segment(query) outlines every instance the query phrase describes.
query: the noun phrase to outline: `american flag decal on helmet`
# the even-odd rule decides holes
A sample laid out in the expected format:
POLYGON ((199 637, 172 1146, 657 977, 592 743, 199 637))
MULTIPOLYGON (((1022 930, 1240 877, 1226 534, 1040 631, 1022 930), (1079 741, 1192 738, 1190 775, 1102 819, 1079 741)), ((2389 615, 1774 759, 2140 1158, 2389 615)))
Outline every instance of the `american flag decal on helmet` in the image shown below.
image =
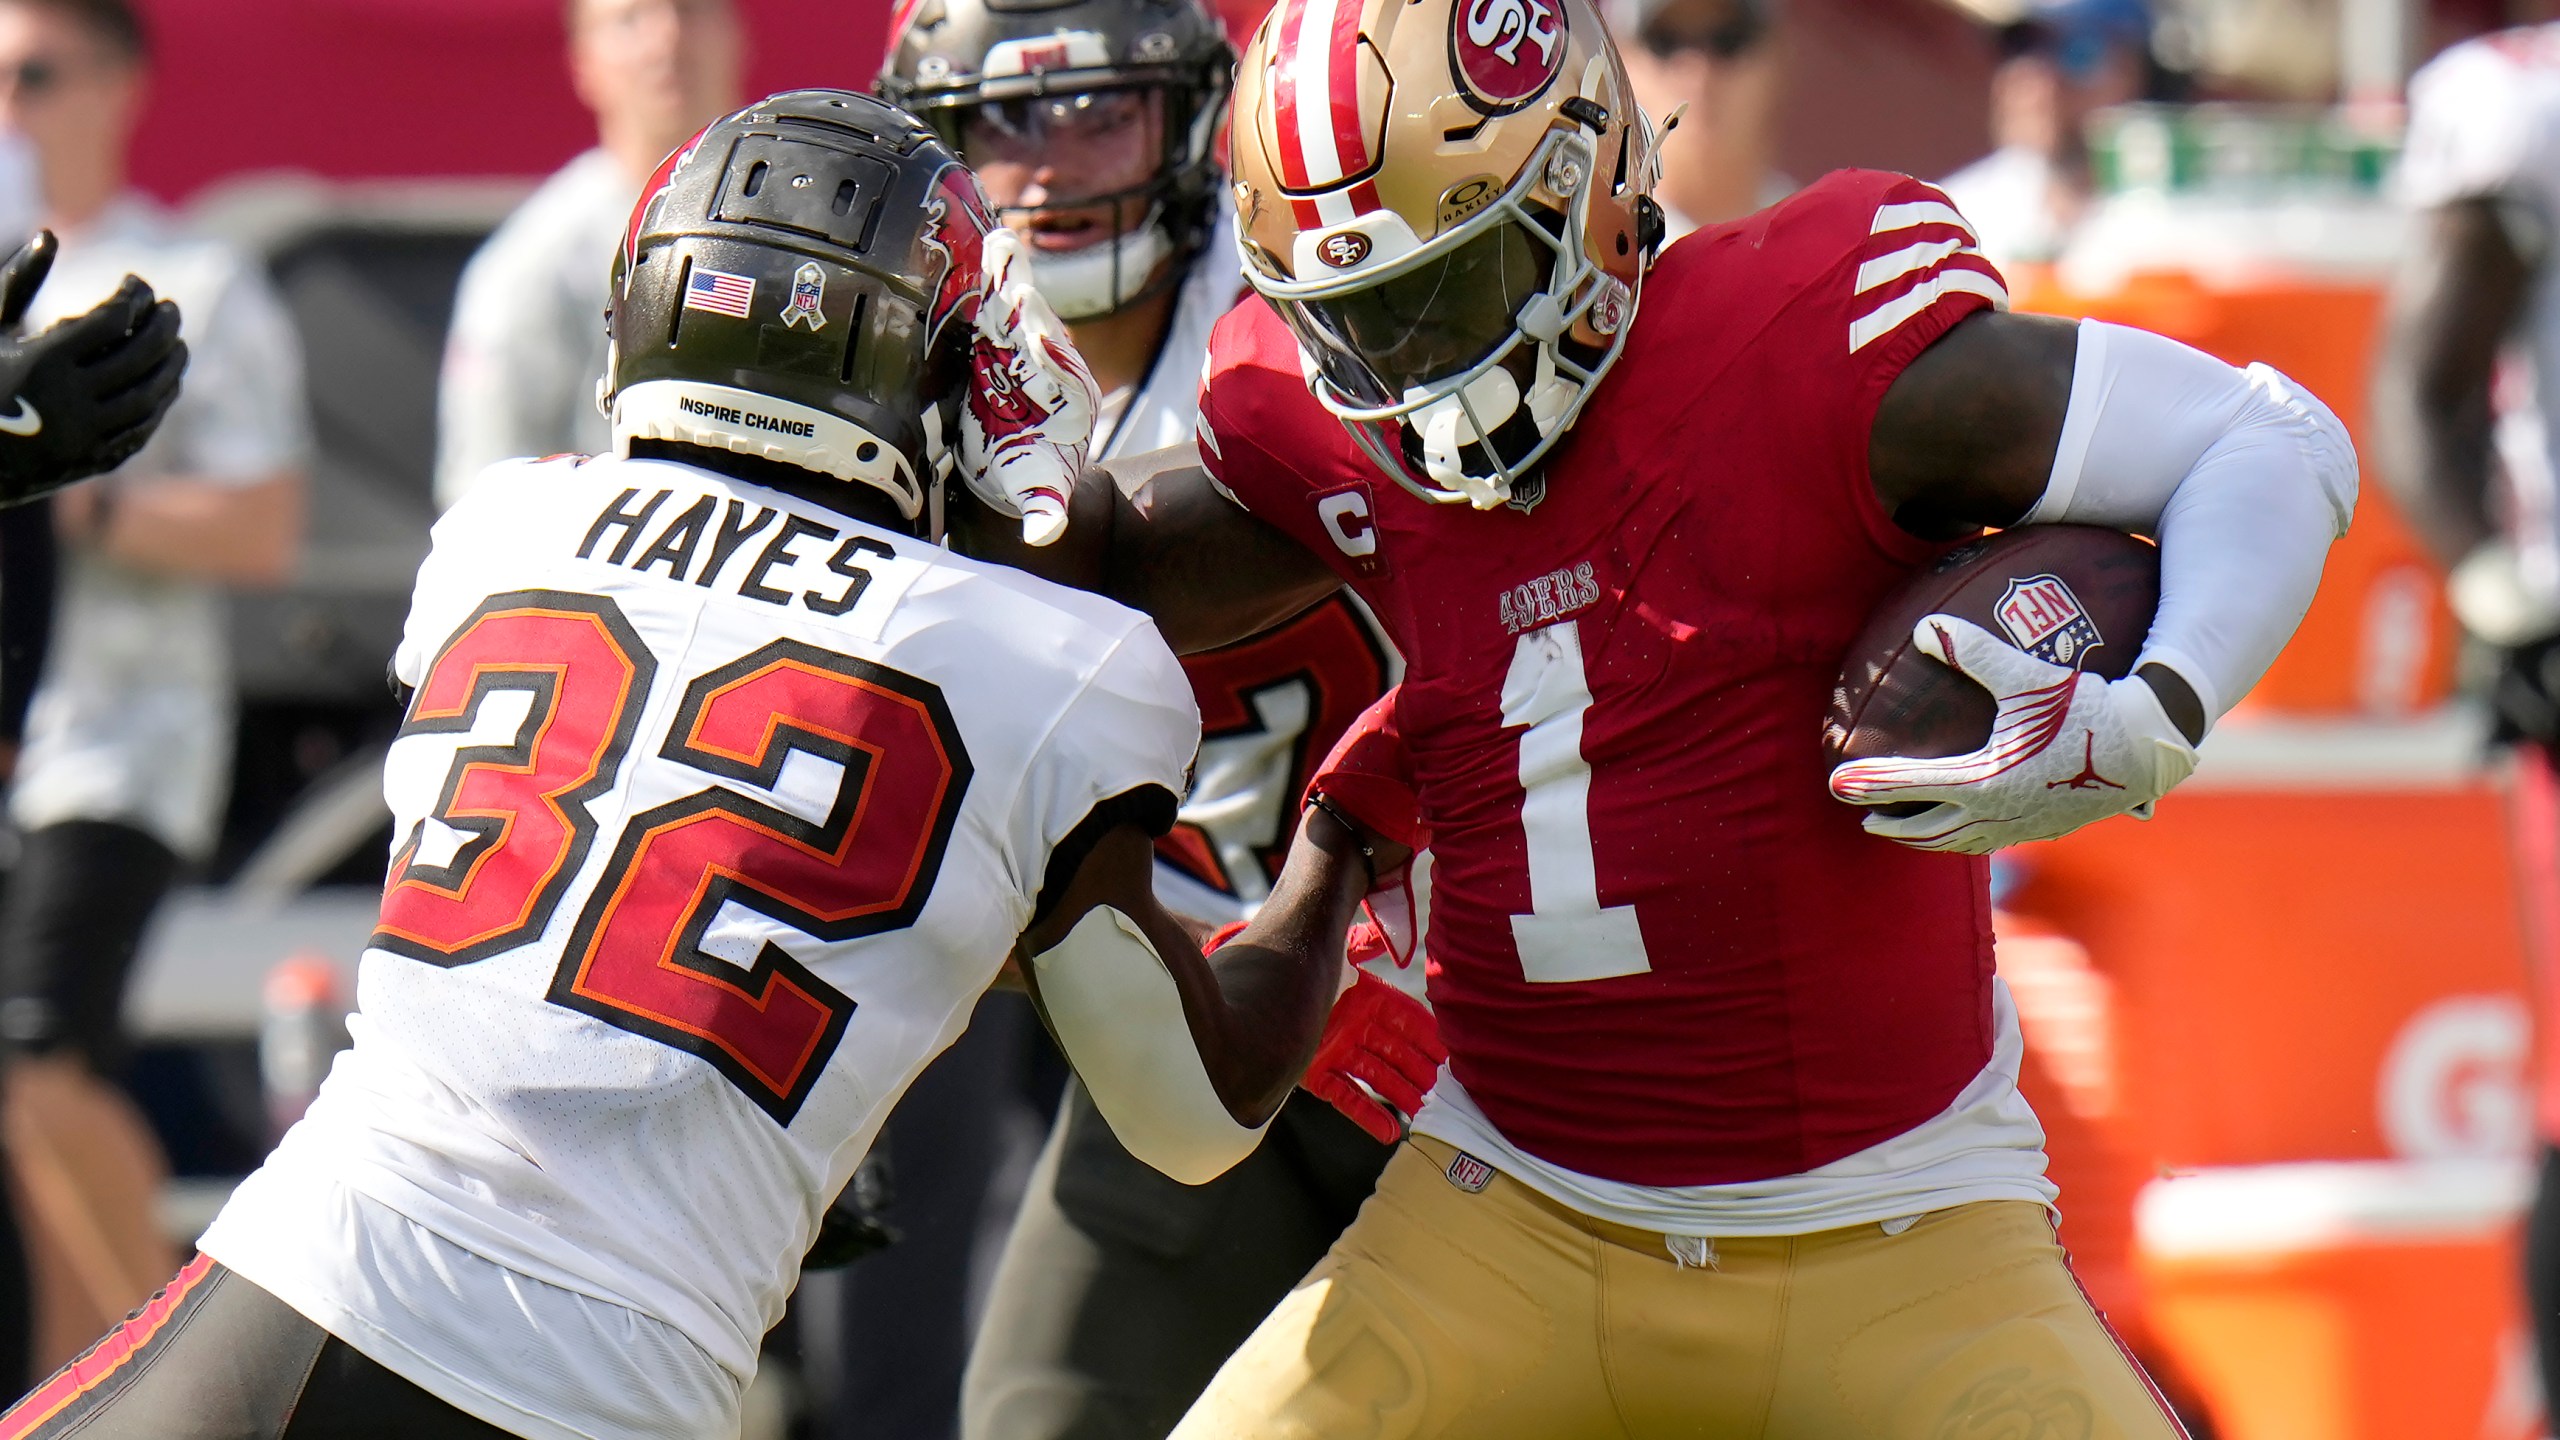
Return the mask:
POLYGON ((1361 62, 1359 36, 1362 0, 1284 0, 1270 22, 1275 28, 1273 95, 1282 182, 1301 226, 1341 224, 1382 205, 1374 184, 1365 178, 1376 168, 1360 103, 1361 62))
POLYGON ((1855 280, 1856 305, 1848 339, 1853 354, 1897 331, 1949 295, 1968 294, 1989 298, 1995 308, 2007 309, 2009 295, 1996 269, 1980 252, 1976 235, 1940 191, 1914 182, 1894 192, 1917 197, 1883 205, 1877 211, 1855 280))

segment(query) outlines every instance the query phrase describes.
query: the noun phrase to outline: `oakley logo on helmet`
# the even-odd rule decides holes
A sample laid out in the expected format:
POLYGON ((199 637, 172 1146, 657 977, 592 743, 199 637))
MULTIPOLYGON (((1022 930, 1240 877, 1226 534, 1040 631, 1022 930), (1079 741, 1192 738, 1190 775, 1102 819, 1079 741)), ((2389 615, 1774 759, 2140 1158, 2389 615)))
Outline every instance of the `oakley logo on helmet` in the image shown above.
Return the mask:
POLYGON ((1497 113, 1521 107, 1545 91, 1561 70, 1565 50, 1563 30, 1548 0, 1465 0, 1452 9, 1451 47, 1454 73, 1463 81, 1470 100, 1497 113))
POLYGON ((1328 236, 1318 244, 1318 255, 1327 266, 1339 269, 1353 268, 1367 259, 1372 252, 1372 243, 1368 236, 1356 231, 1345 231, 1328 236))
POLYGON ((2077 667, 2085 652, 2104 643, 2102 636, 2069 586, 2056 575, 2038 575, 2011 580, 1994 614, 2010 640, 2021 649, 2053 664, 2077 667))
POLYGON ((804 263, 796 270, 787 303, 780 317, 786 329, 805 324, 812 333, 822 330, 827 322, 822 310, 825 292, 825 278, 823 270, 816 263, 804 263))

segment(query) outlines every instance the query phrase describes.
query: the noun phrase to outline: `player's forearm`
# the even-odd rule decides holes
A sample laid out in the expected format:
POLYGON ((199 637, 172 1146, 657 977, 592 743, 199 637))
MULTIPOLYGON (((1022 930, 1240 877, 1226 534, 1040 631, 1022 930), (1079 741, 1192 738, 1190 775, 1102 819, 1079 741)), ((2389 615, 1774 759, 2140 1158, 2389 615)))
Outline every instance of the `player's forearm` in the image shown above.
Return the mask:
POLYGON ((2161 546, 2161 601, 2139 662, 2172 670, 2193 690, 2207 719, 2221 715, 2247 693, 2289 640, 2312 600, 2329 545, 2347 529, 2357 496, 2359 466, 2345 430, 2323 404, 2278 373, 2259 365, 2243 371, 2156 334, 2083 321, 2075 363, 2073 394, 2047 493, 2026 516, 2027 521, 2099 524, 2155 537, 2161 546))
POLYGON ((2373 436, 2392 497, 2430 551, 2449 568, 2495 532, 2489 499, 2494 463, 2492 379, 2499 350, 2524 305, 2531 274, 2489 200, 2475 200, 2431 211, 2391 288, 2372 391, 2373 436))
POLYGON ((2431 554, 2448 569, 2495 532, 2488 496, 2493 469, 2493 430, 2486 373, 2472 386, 2448 378, 2440 368, 2431 374, 2405 355, 2385 360, 2373 388, 2373 435, 2389 494, 2431 554))
POLYGON ((1224 1053, 1211 1075, 1225 1074, 1219 1090, 1241 1122, 1258 1124, 1275 1112, 1305 1075, 1328 1015, 1348 976, 1343 956, 1344 939, 1369 884, 1368 870, 1350 833, 1320 811, 1311 813, 1273 894, 1242 933, 1206 960, 1219 991, 1217 1044, 1224 1053))
POLYGON ((1104 593, 1150 615, 1177 654, 1194 654, 1250 637, 1299 614, 1340 587, 1341 579, 1289 537, 1218 494, 1186 445, 1116 465, 1112 493, 1116 500, 1104 566, 1104 593))
POLYGON ((126 566, 153 574, 255 588, 279 586, 291 578, 301 549, 306 486, 301 474, 287 473, 246 485, 178 477, 159 478, 89 494, 65 503, 66 529, 74 542, 87 545, 126 566))

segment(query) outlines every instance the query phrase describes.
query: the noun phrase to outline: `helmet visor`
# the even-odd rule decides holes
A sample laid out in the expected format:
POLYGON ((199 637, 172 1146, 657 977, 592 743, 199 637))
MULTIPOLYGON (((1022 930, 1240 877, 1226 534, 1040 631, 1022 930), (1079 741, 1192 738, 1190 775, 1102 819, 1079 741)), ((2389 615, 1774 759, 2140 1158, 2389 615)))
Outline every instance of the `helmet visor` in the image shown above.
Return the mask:
POLYGON ((1438 258, 1357 290, 1284 302, 1279 307, 1327 380, 1356 403, 1375 408, 1397 404, 1413 389, 1465 373, 1511 343, 1517 335, 1516 316, 1529 300, 1548 288, 1555 261, 1555 243, 1514 218, 1488 227, 1438 258))

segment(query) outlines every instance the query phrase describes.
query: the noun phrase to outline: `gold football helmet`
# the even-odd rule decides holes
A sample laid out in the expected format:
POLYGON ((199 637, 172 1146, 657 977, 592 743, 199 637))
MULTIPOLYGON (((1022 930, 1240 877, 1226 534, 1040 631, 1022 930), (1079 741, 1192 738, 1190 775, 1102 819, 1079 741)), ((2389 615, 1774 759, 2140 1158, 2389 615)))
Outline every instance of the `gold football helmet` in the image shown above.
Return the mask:
POLYGON ((1638 108, 1603 21, 1588 0, 1281 0, 1255 35, 1238 68, 1232 150, 1239 224, 1251 282, 1291 326, 1307 359, 1312 390, 1388 474, 1427 500, 1501 506, 1570 425, 1619 352, 1664 225, 1651 195, 1658 177, 1654 127, 1638 108))

